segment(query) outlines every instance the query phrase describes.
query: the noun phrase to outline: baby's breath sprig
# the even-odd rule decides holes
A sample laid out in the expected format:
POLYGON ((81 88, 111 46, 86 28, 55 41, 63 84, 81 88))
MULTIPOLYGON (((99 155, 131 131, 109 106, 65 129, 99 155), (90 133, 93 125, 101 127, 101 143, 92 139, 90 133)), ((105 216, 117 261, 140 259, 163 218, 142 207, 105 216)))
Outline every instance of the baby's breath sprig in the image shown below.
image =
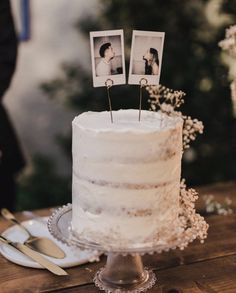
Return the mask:
MULTIPOLYGON (((236 58, 236 25, 233 25, 226 29, 225 35, 225 39, 224 39, 217 44, 225 51, 228 52, 228 53, 231 57, 236 58)), ((230 87, 231 89, 231 95, 233 110, 233 114, 235 118, 236 116, 236 76, 233 76, 232 78, 233 82, 232 80, 230 87)))
POLYGON ((178 108, 184 103, 184 98, 186 94, 180 90, 179 91, 171 89, 159 84, 155 86, 147 86, 146 88, 150 96, 148 101, 150 105, 150 110, 155 111, 159 110, 164 113, 168 115, 172 115, 179 116, 183 119, 184 123, 183 124, 183 150, 184 150, 190 147, 190 142, 195 140, 198 134, 203 134, 203 123, 197 119, 193 119, 189 116, 185 116, 180 112, 175 110, 178 108))
POLYGON ((184 120, 183 129, 183 149, 186 149, 190 147, 190 141, 194 141, 196 138, 198 133, 202 135, 204 127, 202 121, 196 120, 198 119, 193 119, 189 116, 182 116, 183 120, 184 120))
POLYGON ((159 84, 160 85, 152 86, 147 86, 146 89, 149 93, 150 97, 149 101, 151 110, 155 111, 160 110, 165 113, 170 114, 172 113, 184 103, 184 99, 183 99, 186 94, 182 91, 179 91, 171 89, 159 84))
POLYGON ((205 221, 203 217, 197 213, 196 212, 195 206, 195 202, 198 198, 198 194, 193 188, 187 189, 187 187, 184 179, 182 179, 180 185, 180 219, 185 231, 180 248, 181 249, 183 249, 189 241, 192 241, 196 236, 193 231, 198 231, 198 235, 197 236, 199 239, 202 244, 207 236, 207 233, 209 226, 205 221))
POLYGON ((209 213, 221 215, 228 215, 233 213, 233 209, 231 208, 232 200, 228 197, 225 198, 223 202, 220 202, 216 200, 214 195, 210 194, 207 194, 203 196, 203 199, 205 203, 205 207, 206 213, 209 213))
POLYGON ((224 50, 229 52, 228 53, 233 57, 236 57, 236 25, 233 25, 226 29, 225 38, 225 39, 219 42, 219 46, 224 50))

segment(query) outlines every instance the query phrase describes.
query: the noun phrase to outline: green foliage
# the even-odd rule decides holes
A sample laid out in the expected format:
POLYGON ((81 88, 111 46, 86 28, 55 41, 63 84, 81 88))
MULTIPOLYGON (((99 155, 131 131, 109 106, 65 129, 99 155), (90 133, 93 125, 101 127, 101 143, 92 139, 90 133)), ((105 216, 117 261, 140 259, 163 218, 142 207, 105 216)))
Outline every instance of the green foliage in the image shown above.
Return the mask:
POLYGON ((16 207, 17 210, 22 210, 43 208, 51 206, 61 205, 66 203, 71 202, 71 178, 66 178, 61 176, 56 173, 55 167, 51 159, 43 157, 38 155, 33 158, 33 172, 29 175, 25 175, 21 178, 16 207))
MULTIPOLYGON (((143 30, 166 31, 161 79, 161 83, 166 86, 177 90, 181 89, 187 94, 186 101, 182 111, 186 114, 203 121, 205 127, 204 134, 192 144, 192 151, 194 155, 191 160, 185 157, 183 163, 183 175, 187 180, 189 184, 204 184, 219 181, 236 179, 236 140, 236 127, 232 112, 228 79, 228 70, 220 59, 221 51, 217 43, 224 37, 225 27, 236 22, 236 0, 221 1, 221 13, 227 13, 229 16, 227 24, 212 25, 207 18, 206 9, 211 1, 207 0, 189 1, 182 1, 172 0, 168 1, 154 0, 141 1, 113 0, 101 1, 100 15, 87 15, 77 23, 77 27, 88 38, 89 31, 96 30, 118 29, 123 28, 125 33, 127 65, 128 64, 132 30, 136 29, 143 30)), ((41 87, 49 97, 65 102, 72 107, 76 107, 82 111, 93 110, 98 111, 107 109, 108 107, 105 88, 92 88, 91 72, 77 65, 71 64, 64 64, 62 68, 61 77, 45 83, 41 87)), ((111 91, 113 109, 124 108, 138 108, 138 86, 115 86, 111 91)), ((147 109, 148 105, 146 101, 142 107, 147 109)))

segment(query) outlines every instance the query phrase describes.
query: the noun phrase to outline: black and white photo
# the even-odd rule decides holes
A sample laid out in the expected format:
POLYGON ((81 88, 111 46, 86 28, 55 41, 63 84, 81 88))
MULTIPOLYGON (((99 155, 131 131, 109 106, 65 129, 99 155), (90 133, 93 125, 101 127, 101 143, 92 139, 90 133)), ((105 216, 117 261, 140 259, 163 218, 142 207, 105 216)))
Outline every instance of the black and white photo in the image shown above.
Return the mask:
POLYGON ((125 82, 124 42, 123 30, 112 30, 110 31, 103 31, 91 32, 90 35, 91 53, 92 63, 93 81, 94 87, 105 86, 107 80, 112 80, 113 85, 120 84, 124 84, 125 82))
POLYGON ((163 53, 164 37, 164 32, 137 31, 133 31, 130 62, 129 77, 129 84, 140 84, 141 80, 145 80, 147 84, 152 85, 159 84, 160 79, 162 58, 163 53))

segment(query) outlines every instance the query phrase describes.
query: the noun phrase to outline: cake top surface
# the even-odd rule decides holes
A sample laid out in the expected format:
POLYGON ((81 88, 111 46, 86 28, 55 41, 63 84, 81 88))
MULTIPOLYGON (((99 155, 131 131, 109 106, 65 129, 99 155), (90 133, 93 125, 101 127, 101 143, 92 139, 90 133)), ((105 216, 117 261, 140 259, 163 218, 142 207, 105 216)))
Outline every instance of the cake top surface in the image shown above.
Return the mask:
POLYGON ((167 129, 171 129, 175 128, 177 124, 183 124, 182 118, 178 117, 173 117, 161 112, 155 112, 144 110, 142 110, 141 115, 141 121, 138 120, 139 110, 131 109, 123 110, 113 111, 113 117, 114 123, 111 123, 110 117, 110 113, 108 111, 98 112, 93 112, 91 111, 82 113, 74 118, 73 124, 88 130, 99 131, 128 132, 126 131, 145 132, 151 132, 162 131, 167 129))

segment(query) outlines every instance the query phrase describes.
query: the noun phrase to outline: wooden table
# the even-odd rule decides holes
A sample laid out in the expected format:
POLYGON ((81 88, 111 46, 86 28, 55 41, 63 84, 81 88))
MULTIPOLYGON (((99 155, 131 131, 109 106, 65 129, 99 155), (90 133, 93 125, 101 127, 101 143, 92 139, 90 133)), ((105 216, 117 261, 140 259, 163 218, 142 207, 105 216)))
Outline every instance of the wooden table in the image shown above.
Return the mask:
MULTIPOLYGON (((218 215, 208 215, 206 219, 210 226, 207 240, 202 244, 196 241, 183 251, 178 250, 151 256, 146 256, 143 258, 145 265, 151 267, 156 273, 158 280, 157 284, 147 292, 154 293, 164 292, 173 293, 183 292, 186 293, 213 293, 217 292, 232 293, 236 293, 236 183, 227 183, 198 188, 200 196, 197 206, 201 210, 203 206, 202 196, 205 194, 213 194, 221 201, 227 196, 233 200, 232 207, 235 213, 226 216, 218 215)), ((57 277, 45 270, 27 268, 11 263, 0 255, 0 292, 62 292, 93 293, 100 291, 93 284, 92 280, 95 273, 99 268, 105 264, 105 257, 102 257, 99 263, 86 264, 71 269, 67 269, 69 276, 57 277)), ((0 232, 4 231, 9 225, 6 221, 0 218, 0 232)), ((49 209, 37 211, 38 215, 49 215, 49 209)), ((19 213, 20 219, 24 218, 19 213)))

